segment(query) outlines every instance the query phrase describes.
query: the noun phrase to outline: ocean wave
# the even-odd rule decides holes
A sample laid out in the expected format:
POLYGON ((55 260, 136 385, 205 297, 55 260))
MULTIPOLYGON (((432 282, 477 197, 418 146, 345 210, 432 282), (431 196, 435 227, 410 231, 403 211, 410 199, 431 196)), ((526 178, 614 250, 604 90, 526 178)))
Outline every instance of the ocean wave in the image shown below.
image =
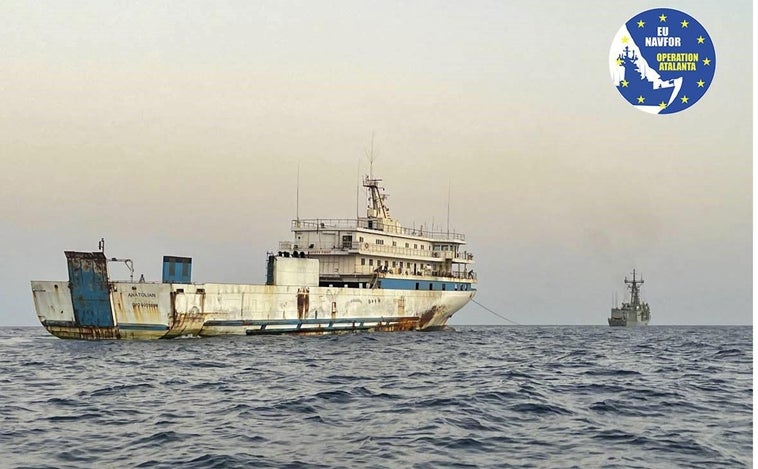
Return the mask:
POLYGON ((752 463, 752 328, 651 328, 619 331, 595 327, 458 327, 455 332, 362 334, 315 337, 239 337, 147 342, 82 342, 51 339, 35 329, 0 331, 0 346, 6 358, 0 366, 0 391, 6 400, 1 409, 0 450, 6 467, 291 467, 368 468, 401 467, 750 467, 752 463))

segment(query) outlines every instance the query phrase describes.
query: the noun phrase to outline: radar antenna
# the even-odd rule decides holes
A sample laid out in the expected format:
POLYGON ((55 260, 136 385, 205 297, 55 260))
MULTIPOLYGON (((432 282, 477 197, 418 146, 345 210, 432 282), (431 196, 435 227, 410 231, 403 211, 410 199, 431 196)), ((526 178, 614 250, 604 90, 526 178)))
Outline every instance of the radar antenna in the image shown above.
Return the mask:
POLYGON ((630 302, 632 306, 639 305, 640 303, 639 297, 640 287, 645 281, 641 277, 638 281, 636 278, 636 269, 633 269, 633 277, 631 281, 626 278, 626 275, 624 280, 625 284, 629 285, 630 295, 630 302))

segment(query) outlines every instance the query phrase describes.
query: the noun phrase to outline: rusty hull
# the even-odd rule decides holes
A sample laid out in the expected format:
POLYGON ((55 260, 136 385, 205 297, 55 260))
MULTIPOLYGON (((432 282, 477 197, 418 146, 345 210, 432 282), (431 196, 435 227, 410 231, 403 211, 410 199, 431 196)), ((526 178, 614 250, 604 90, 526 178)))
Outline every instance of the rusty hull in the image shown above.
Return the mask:
POLYGON ((66 282, 32 282, 36 310, 41 322, 50 333, 60 338, 92 340, 113 339, 145 339, 172 338, 189 335, 195 336, 282 334, 318 335, 356 332, 433 330, 444 326, 452 315, 470 300, 476 291, 423 291, 232 284, 176 284, 111 282, 109 297, 115 323, 114 328, 78 325, 73 311, 71 294, 66 282))
POLYGON ((62 339, 96 340, 121 339, 122 337, 119 331, 118 327, 104 327, 65 325, 51 323, 49 324, 43 323, 44 328, 53 335, 62 339))

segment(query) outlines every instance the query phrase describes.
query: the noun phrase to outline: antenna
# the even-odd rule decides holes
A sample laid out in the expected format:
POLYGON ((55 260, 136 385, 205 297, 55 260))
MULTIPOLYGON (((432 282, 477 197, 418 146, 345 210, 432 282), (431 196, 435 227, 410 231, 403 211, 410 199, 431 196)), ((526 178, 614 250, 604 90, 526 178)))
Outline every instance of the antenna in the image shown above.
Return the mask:
POLYGON ((448 190, 447 211, 447 234, 449 238, 450 232, 450 196, 451 188, 450 190, 451 183, 449 177, 448 186, 448 190))
POLYGON ((373 163, 375 159, 374 148, 374 132, 372 132, 371 142, 371 146, 370 151, 366 151, 366 155, 370 163, 370 167, 369 176, 370 179, 373 179, 373 163))
POLYGON ((297 175, 296 194, 296 219, 299 223, 299 190, 300 168, 300 164, 298 161, 297 171, 297 175))
POLYGON ((361 184, 360 171, 360 160, 359 158, 357 163, 356 188, 356 221, 359 217, 359 209, 360 189, 361 184))

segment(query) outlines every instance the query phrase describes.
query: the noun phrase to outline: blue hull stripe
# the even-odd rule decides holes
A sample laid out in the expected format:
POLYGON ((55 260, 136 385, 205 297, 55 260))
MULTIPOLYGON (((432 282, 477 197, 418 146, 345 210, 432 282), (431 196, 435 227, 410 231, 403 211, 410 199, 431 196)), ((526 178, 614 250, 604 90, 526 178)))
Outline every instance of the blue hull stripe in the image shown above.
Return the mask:
POLYGON ((73 321, 46 320, 42 321, 42 325, 46 327, 65 327, 78 328, 79 326, 73 321))
MULTIPOLYGON (((348 327, 358 329, 369 328, 364 323, 380 322, 384 324, 395 323, 400 319, 410 319, 406 317, 387 318, 376 317, 377 318, 334 319, 272 320, 232 320, 226 321, 218 320, 205 322, 203 327, 240 327, 249 326, 258 327, 262 330, 269 326, 292 326, 292 329, 280 329, 295 331, 300 330, 303 325, 315 325, 327 329, 348 327)), ((169 326, 164 324, 134 323, 119 323, 116 328, 126 331, 130 330, 165 331, 169 330, 169 326)), ((67 321, 45 320, 42 325, 50 327, 68 327, 72 328, 91 327, 78 325, 73 321, 67 321)))
POLYGON ((380 278, 381 289, 398 290, 416 290, 439 291, 447 291, 451 292, 464 291, 474 291, 473 284, 469 282, 441 281, 435 278, 435 280, 429 279, 420 279, 416 278, 412 279, 396 278, 380 278))
POLYGON ((380 322, 384 323, 391 322, 396 322, 401 319, 418 319, 417 317, 392 317, 388 318, 380 317, 369 318, 365 317, 357 318, 321 319, 304 319, 300 320, 296 319, 286 320, 218 320, 208 321, 204 323, 204 327, 229 327, 252 326, 269 326, 276 325, 297 327, 303 325, 323 325, 329 327, 336 325, 351 325, 355 323, 356 327, 366 322, 380 322))
MULTIPOLYGON (((130 323, 121 323, 113 327, 122 330, 141 330, 164 331, 168 331, 169 326, 162 324, 131 323, 130 323)), ((77 328, 78 329, 92 327, 98 327, 96 326, 82 326, 73 321, 46 320, 42 322, 43 326, 48 327, 77 328)))
POLYGON ((162 324, 156 324, 134 323, 119 323, 117 327, 121 330, 140 330, 163 331, 167 331, 169 328, 169 326, 162 324))
POLYGON ((343 327, 339 328, 329 327, 325 327, 320 329, 316 328, 301 329, 300 327, 281 329, 267 329, 264 325, 257 329, 246 329, 246 335, 269 335, 284 334, 302 332, 316 332, 320 330, 325 332, 330 331, 359 331, 371 329, 371 327, 360 325, 360 327, 356 321, 356 327, 343 327))

